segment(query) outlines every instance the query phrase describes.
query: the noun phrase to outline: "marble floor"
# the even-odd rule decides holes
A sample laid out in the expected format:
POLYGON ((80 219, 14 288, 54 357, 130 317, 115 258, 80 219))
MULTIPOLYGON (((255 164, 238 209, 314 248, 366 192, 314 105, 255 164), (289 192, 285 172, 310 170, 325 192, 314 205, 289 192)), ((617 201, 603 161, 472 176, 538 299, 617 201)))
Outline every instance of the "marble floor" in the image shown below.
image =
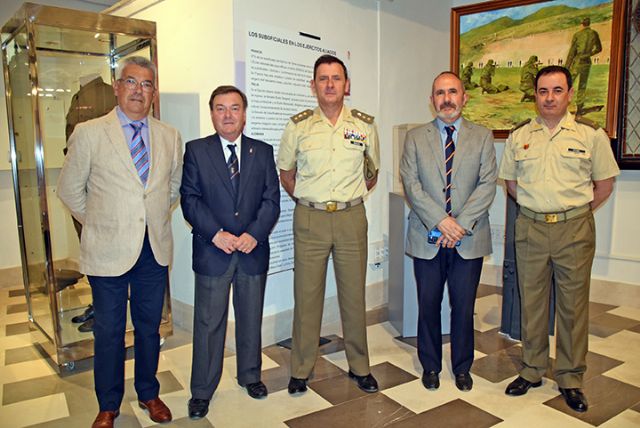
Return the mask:
MULTIPOLYGON (((506 397, 503 392, 508 382, 516 375, 521 351, 519 343, 506 338, 498 333, 501 297, 500 288, 480 285, 476 308, 476 354, 473 368, 474 386, 471 392, 458 392, 452 379, 450 363, 446 364, 441 376, 441 387, 436 391, 426 391, 420 381, 421 370, 414 345, 415 339, 400 339, 381 311, 369 317, 368 331, 372 370, 382 390, 375 394, 363 394, 346 375, 348 368, 341 338, 337 335, 330 336, 331 342, 323 346, 307 394, 291 398, 287 392, 289 351, 278 346, 269 346, 263 350, 263 379, 269 389, 269 396, 263 400, 253 400, 235 382, 235 358, 231 351, 226 358, 223 377, 206 419, 190 421, 187 415, 191 353, 190 334, 178 329, 165 343, 160 357, 159 374, 162 398, 172 410, 175 419, 167 427, 382 427, 582 427, 625 427, 640 426, 640 309, 592 303, 590 307, 590 344, 585 389, 590 405, 589 412, 580 415, 567 408, 552 380, 545 378, 542 386, 521 397, 506 397)), ((97 411, 93 388, 91 360, 79 362, 73 371, 58 373, 33 344, 42 338, 27 322, 26 305, 23 291, 17 287, 0 291, 0 427, 89 427, 97 411)), ((133 387, 133 361, 130 357, 126 364, 126 393, 116 427, 147 427, 155 424, 138 408, 133 387)), ((449 360, 449 347, 445 344, 444 359, 449 360)))

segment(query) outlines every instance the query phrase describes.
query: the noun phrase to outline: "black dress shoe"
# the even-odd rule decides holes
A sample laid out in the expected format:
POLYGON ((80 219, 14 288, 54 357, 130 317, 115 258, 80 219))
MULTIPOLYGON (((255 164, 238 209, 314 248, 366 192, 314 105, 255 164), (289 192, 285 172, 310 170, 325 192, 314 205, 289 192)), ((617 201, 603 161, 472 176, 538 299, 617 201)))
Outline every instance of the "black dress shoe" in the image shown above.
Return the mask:
POLYGON ((289 394, 296 394, 303 393, 307 391, 307 384, 306 386, 307 379, 302 379, 291 377, 288 386, 288 390, 289 394))
POLYGON ((529 389, 533 387, 534 388, 538 387, 542 385, 542 381, 535 382, 531 382, 519 376, 515 380, 508 385, 504 393, 511 396, 520 396, 526 394, 529 389))
POLYGON ((73 322, 71 323, 83 323, 90 319, 94 318, 94 309, 92 305, 90 304, 85 310, 82 314, 73 317, 71 321, 73 322))
POLYGON ((79 326, 78 329, 79 331, 84 333, 87 332, 92 332, 94 327, 95 319, 91 318, 79 326))
POLYGON ((579 388, 559 388, 559 389, 567 404, 570 408, 577 412, 583 412, 587 411, 588 407, 587 399, 579 388))
POLYGON ((463 374, 459 374, 455 375, 455 383, 457 388, 462 391, 468 391, 472 390, 473 382, 472 378, 469 373, 461 373, 463 374))
POLYGON ((208 408, 210 400, 205 399, 201 399, 191 398, 188 403, 189 418, 193 420, 200 419, 207 415, 208 411, 208 408))
POLYGON ((429 390, 435 390, 439 388, 440 384, 439 379, 439 374, 434 371, 430 371, 428 372, 424 372, 422 376, 422 382, 425 388, 429 390))
POLYGON ((378 391, 378 384, 376 380, 370 373, 364 376, 359 376, 354 374, 353 372, 349 371, 348 375, 352 379, 356 380, 359 388, 365 392, 370 393, 374 393, 378 391))
POLYGON ((249 396, 255 399, 260 399, 264 398, 268 395, 268 391, 266 387, 263 382, 259 381, 255 383, 246 384, 245 387, 247 391, 249 396))

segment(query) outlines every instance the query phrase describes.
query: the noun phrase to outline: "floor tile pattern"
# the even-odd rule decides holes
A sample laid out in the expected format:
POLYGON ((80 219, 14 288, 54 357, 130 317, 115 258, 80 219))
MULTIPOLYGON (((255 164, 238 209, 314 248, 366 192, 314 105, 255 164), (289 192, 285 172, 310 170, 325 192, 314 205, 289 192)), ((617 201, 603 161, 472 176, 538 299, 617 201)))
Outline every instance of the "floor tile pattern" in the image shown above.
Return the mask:
MULTIPOLYGON (((474 389, 469 392, 457 391, 451 372, 449 338, 443 337, 443 370, 438 391, 426 391, 419 380, 422 372, 416 353, 416 338, 401 338, 388 322, 386 308, 378 308, 367 315, 372 372, 379 382, 380 393, 366 394, 347 375, 348 366, 341 335, 329 335, 330 342, 320 348, 307 393, 294 397, 287 394, 290 350, 277 345, 264 348, 262 378, 270 392, 265 400, 252 400, 237 383, 235 376, 235 355, 227 350, 222 381, 212 400, 210 414, 198 421, 190 421, 187 410, 191 362, 191 336, 178 328, 163 346, 159 366, 161 397, 172 409, 174 420, 163 427, 346 427, 350 428, 367 427, 483 427, 502 426, 519 428, 549 426, 574 427, 623 427, 640 425, 640 310, 629 307, 590 302, 590 344, 584 390, 591 408, 584 414, 575 413, 565 405, 549 369, 542 386, 530 391, 525 397, 506 397, 503 390, 520 369, 521 344, 499 333, 501 288, 481 284, 478 290, 475 320, 475 360, 472 370, 474 389)), ((28 322, 23 289, 0 289, 0 426, 52 428, 89 427, 98 410, 93 391, 92 360, 77 362, 75 370, 58 373, 35 344, 43 334, 28 322)), ((125 394, 116 428, 156 426, 137 405, 133 381, 133 353, 129 350, 125 368, 125 394)), ((551 365, 556 354, 551 336, 551 365)))

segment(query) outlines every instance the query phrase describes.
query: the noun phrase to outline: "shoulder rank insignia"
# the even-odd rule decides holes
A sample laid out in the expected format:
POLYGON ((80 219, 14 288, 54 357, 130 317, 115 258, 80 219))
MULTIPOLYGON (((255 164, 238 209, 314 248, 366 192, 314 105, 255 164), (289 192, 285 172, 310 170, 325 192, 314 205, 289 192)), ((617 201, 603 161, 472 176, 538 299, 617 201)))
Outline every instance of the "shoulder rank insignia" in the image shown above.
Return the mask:
POLYGON ((513 132, 531 122, 531 119, 529 118, 517 124, 512 128, 510 132, 513 132))
POLYGON ((600 127, 597 123, 591 120, 587 119, 583 117, 578 116, 576 117, 575 118, 575 122, 588 126, 594 129, 599 129, 600 127))
POLYGON ((360 111, 356 109, 352 109, 351 112, 353 116, 358 118, 366 123, 371 124, 374 122, 374 117, 360 111))
POLYGON ((298 123, 306 119, 307 119, 313 115, 313 110, 309 109, 307 109, 290 117, 293 123, 297 124, 298 123))

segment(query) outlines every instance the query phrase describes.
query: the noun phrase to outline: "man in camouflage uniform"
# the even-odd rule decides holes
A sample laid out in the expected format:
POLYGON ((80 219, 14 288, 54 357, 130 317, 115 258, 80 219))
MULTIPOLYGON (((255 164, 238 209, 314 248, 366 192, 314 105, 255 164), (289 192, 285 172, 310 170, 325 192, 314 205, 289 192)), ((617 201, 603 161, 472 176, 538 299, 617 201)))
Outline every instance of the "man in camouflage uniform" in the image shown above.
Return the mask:
POLYGON ((471 80, 474 71, 473 62, 469 61, 462 71, 461 78, 463 85, 465 90, 471 90, 477 88, 479 85, 471 80))
POLYGON ((532 55, 524 65, 522 66, 520 78, 520 85, 519 89, 523 92, 523 95, 520 102, 531 102, 535 100, 535 96, 534 83, 535 77, 538 71, 538 58, 536 55, 532 55))
POLYGON ((597 32, 590 28, 590 17, 585 17, 582 22, 582 29, 574 34, 566 61, 565 66, 570 70, 574 84, 578 81, 577 97, 576 101, 577 107, 576 115, 582 115, 585 101, 587 84, 591 66, 591 57, 601 52, 602 48, 600 38, 597 32))
POLYGON ((495 85, 492 83, 492 79, 495 74, 496 65, 492 59, 489 59, 483 70, 480 80, 480 85, 482 88, 482 93, 496 94, 505 91, 509 88, 507 85, 501 84, 495 85))

